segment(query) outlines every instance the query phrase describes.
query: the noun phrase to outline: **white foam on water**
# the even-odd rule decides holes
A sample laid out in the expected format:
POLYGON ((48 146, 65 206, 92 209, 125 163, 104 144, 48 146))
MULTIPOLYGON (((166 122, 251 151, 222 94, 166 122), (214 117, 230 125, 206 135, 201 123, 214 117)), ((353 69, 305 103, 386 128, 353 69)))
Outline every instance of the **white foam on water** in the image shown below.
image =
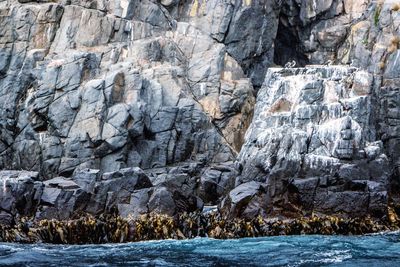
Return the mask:
POLYGON ((306 264, 304 265, 311 264, 320 264, 322 263, 327 264, 340 263, 346 260, 348 260, 352 258, 351 251, 349 250, 335 250, 335 251, 316 253, 315 256, 318 259, 302 260, 300 262, 301 265, 306 264))

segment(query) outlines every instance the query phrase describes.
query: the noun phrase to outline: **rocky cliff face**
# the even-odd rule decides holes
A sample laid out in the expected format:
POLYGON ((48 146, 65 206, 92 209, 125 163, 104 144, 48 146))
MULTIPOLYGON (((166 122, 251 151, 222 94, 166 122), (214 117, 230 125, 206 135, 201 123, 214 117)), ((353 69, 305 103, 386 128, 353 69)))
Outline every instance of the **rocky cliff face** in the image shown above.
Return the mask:
POLYGON ((216 204, 225 197, 221 209, 237 216, 260 214, 296 216, 316 212, 382 216, 389 202, 397 197, 399 182, 399 80, 400 76, 399 45, 399 9, 393 1, 380 2, 347 0, 301 1, 226 0, 160 1, 92 0, 44 1, 0 0, 0 169, 26 170, 30 173, 3 172, 3 199, 9 199, 9 205, 1 208, 8 214, 26 214, 38 209, 37 218, 68 218, 78 211, 97 214, 114 210, 125 216, 153 211, 170 214, 201 209, 203 203, 216 204), (344 66, 315 66, 303 68, 268 68, 276 64, 283 65, 293 60, 300 66, 330 62, 344 66))
MULTIPOLYGON (((263 205, 262 212, 269 214, 306 214, 313 211, 328 214, 346 213, 360 216, 372 213, 382 217, 387 206, 390 177, 389 160, 384 150, 383 142, 377 139, 376 120, 379 114, 374 108, 373 78, 371 74, 354 68, 341 66, 329 67, 316 66, 296 69, 269 69, 266 81, 259 93, 253 122, 246 136, 246 141, 238 158, 243 166, 242 175, 237 179, 237 184, 242 184, 236 189, 254 185, 260 194, 254 201, 260 201, 263 205)), ((258 211, 249 205, 249 210, 242 211, 248 215, 258 211)), ((229 196, 236 204, 234 192, 229 196)))
POLYGON ((371 2, 367 1, 289 1, 282 5, 275 55, 276 62, 283 63, 293 59, 300 65, 322 63, 326 65, 337 64, 342 66, 311 66, 295 69, 270 69, 258 94, 254 117, 238 159, 243 169, 236 181, 236 187, 224 200, 225 211, 236 216, 272 215, 301 216, 305 214, 328 214, 358 216, 372 215, 378 217, 385 216, 389 202, 397 205, 399 189, 398 121, 400 64, 398 59, 399 51, 399 3, 392 1, 371 2), (294 43, 295 49, 290 50, 294 43))
MULTIPOLYGON (((227 32, 227 16, 223 12, 233 15, 232 5, 227 3, 221 6, 219 11, 213 6, 199 6, 195 3, 178 7, 172 3, 163 5, 157 2, 141 1, 110 3, 97 2, 83 3, 12 4, 4 8, 1 22, 2 36, 1 88, 2 92, 2 151, 1 164, 3 168, 38 170, 45 179, 59 174, 71 175, 75 169, 96 168, 106 171, 118 170, 126 166, 138 166, 145 169, 165 166, 189 160, 193 160, 208 163, 233 160, 243 141, 243 135, 250 121, 253 103, 252 85, 235 59, 227 53, 228 47, 219 41, 227 32), (213 25, 222 24, 209 32, 205 32, 196 27, 198 12, 206 12, 213 25), (194 23, 182 22, 194 17, 194 23)), ((248 47, 250 53, 256 53, 255 48, 248 47)), ((262 37, 254 37, 262 43, 262 37)))

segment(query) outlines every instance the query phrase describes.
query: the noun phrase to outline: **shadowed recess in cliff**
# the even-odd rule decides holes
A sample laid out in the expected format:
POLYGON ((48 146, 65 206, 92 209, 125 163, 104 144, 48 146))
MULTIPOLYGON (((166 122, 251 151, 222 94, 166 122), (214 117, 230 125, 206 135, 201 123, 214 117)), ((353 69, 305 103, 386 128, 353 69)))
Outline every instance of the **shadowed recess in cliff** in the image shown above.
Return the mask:
POLYGON ((285 15, 281 13, 279 20, 279 24, 276 38, 274 44, 274 63, 283 66, 289 62, 295 61, 298 67, 303 67, 309 63, 308 57, 306 56, 301 47, 301 42, 297 33, 297 29, 289 25, 288 19, 285 15))

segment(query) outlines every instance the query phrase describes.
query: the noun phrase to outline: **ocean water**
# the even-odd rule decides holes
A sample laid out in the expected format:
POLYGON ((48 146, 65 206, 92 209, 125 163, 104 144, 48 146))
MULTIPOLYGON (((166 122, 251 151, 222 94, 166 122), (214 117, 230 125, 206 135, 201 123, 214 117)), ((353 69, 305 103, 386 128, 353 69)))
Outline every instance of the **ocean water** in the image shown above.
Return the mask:
POLYGON ((374 235, 349 237, 339 236, 301 236, 281 237, 251 238, 235 240, 218 240, 202 238, 190 240, 178 241, 171 240, 118 244, 73 246, 37 244, 31 245, 0 243, 0 266, 130 266, 380 266, 400 266, 400 233, 387 233, 374 235))

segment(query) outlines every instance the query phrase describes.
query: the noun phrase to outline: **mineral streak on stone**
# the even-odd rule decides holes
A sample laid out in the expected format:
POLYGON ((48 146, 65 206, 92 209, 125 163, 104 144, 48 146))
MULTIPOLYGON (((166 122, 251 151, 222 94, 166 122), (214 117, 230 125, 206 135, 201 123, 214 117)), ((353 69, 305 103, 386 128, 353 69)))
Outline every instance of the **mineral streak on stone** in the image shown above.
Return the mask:
POLYGON ((278 1, 256 0, 201 0, 185 1, 171 0, 61 1, 0 0, 0 170, 0 222, 12 226, 25 216, 38 220, 75 218, 83 215, 119 214, 123 218, 140 216, 152 212, 173 216, 202 209, 203 205, 218 205, 222 216, 252 218, 256 216, 301 217, 316 214, 350 218, 370 216, 385 221, 389 216, 389 208, 400 202, 400 29, 400 14, 391 1, 349 0, 286 0, 278 1), (280 68, 293 60, 298 68, 280 68))

